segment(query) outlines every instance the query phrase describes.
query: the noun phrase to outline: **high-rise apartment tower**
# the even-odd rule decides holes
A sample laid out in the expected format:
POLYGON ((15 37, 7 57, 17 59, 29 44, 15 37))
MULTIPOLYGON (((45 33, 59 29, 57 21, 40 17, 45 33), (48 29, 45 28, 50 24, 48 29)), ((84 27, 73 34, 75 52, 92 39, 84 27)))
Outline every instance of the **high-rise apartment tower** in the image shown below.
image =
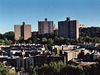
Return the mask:
POLYGON ((58 24, 58 33, 60 37, 68 38, 77 39, 79 38, 79 21, 77 20, 70 20, 70 17, 66 17, 68 18, 64 21, 59 21, 58 24))
POLYGON ((15 38, 17 40, 19 40, 20 36, 21 37, 25 38, 23 39, 26 40, 31 37, 31 25, 25 25, 25 22, 23 22, 23 25, 14 25, 15 38))
POLYGON ((54 26, 53 25, 53 21, 47 21, 47 18, 45 18, 45 21, 38 21, 38 33, 41 34, 46 34, 54 32, 53 31, 54 26))

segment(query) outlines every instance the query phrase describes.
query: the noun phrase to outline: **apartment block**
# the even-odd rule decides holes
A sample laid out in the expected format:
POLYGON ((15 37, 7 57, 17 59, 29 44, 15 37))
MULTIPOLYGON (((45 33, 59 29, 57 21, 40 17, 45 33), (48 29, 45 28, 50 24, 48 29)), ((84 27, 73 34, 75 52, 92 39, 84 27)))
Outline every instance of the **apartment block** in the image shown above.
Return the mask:
POLYGON ((45 21, 38 21, 38 33, 41 34, 45 34, 52 33, 54 28, 53 23, 53 21, 47 21, 47 18, 45 18, 45 21))
POLYGON ((25 38, 23 39, 26 40, 31 37, 31 25, 25 25, 25 22, 23 22, 23 25, 14 25, 15 38, 17 40, 19 40, 20 36, 21 37, 25 38))
POLYGON ((83 24, 81 24, 80 23, 79 28, 88 28, 88 26, 83 24))
POLYGON ((58 31, 59 37, 70 38, 74 39, 78 39, 79 37, 79 21, 77 20, 70 20, 70 17, 67 17, 67 20, 63 21, 59 21, 58 24, 58 31))
POLYGON ((80 36, 84 36, 95 37, 100 37, 100 27, 88 27, 86 28, 80 28, 80 36))

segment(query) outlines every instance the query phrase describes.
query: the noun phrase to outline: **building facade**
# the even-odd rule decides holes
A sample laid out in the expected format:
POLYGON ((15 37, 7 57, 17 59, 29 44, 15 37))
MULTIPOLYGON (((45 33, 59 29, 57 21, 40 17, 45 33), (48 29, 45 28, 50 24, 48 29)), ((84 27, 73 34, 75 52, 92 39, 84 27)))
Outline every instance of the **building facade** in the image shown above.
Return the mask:
POLYGON ((95 37, 100 37, 100 27, 88 27, 86 28, 80 28, 80 36, 84 36, 95 37))
POLYGON ((38 31, 33 31, 32 34, 32 36, 34 36, 38 35, 38 31))
POLYGON ((25 69, 29 69, 31 65, 32 66, 34 67, 34 61, 33 57, 25 57, 23 58, 18 58, 16 59, 17 63, 17 67, 19 68, 23 67, 25 69))
POLYGON ((19 40, 20 36, 21 37, 25 38, 23 39, 26 40, 31 37, 31 25, 25 25, 25 22, 23 22, 23 25, 14 25, 15 38, 17 40, 19 40))
POLYGON ((88 26, 83 24, 81 24, 80 23, 79 28, 88 28, 88 26))
POLYGON ((68 38, 77 39, 79 38, 79 21, 77 20, 72 20, 71 22, 70 17, 68 17, 67 20, 63 21, 59 21, 58 24, 58 33, 60 37, 68 38))
POLYGON ((53 31, 54 26, 53 25, 53 21, 47 21, 47 18, 45 18, 45 21, 38 21, 38 33, 41 34, 46 34, 54 32, 53 31))

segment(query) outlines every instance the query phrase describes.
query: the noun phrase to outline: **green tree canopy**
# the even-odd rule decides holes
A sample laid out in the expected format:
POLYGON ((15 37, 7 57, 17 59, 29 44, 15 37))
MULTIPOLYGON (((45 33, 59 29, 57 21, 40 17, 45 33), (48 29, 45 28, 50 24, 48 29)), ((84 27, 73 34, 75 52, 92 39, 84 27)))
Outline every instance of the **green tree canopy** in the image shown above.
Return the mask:
POLYGON ((12 31, 10 31, 3 34, 3 36, 9 40, 13 40, 14 42, 14 32, 12 31))

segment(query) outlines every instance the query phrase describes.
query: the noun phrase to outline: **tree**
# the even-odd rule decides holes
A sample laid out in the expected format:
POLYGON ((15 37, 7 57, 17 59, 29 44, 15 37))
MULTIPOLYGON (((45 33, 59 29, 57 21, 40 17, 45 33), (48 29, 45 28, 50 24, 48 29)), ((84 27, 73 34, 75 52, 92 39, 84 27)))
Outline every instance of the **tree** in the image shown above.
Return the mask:
POLYGON ((76 71, 76 75, 84 75, 84 72, 83 67, 82 67, 78 65, 79 66, 75 66, 76 71))
POLYGON ((5 67, 5 64, 2 64, 0 61, 0 75, 10 75, 9 71, 9 67, 5 67))
POLYGON ((0 32, 0 39, 4 39, 4 37, 0 32))
POLYGON ((32 40, 29 40, 29 43, 32 44, 32 40))
POLYGON ((42 43, 45 44, 47 43, 47 39, 45 38, 46 37, 42 38, 42 43))
POLYGON ((92 64, 94 65, 91 65, 90 71, 90 75, 100 75, 100 65, 96 64, 92 64))
POLYGON ((33 68, 33 66, 30 66, 30 74, 32 74, 33 68))
POLYGON ((12 44, 14 42, 11 40, 9 40, 9 44, 12 44))
POLYGON ((66 38, 65 41, 67 45, 70 45, 71 43, 69 38, 66 38))
POLYGON ((6 46, 7 45, 9 45, 13 43, 13 41, 11 40, 6 39, 8 38, 4 38, 6 46))
POLYGON ((91 68, 92 67, 87 65, 83 67, 84 71, 84 74, 86 75, 90 75, 91 69, 90 71, 91 68))
POLYGON ((34 43, 37 43, 35 44, 40 43, 40 38, 34 38, 34 43))
POLYGON ((54 42, 57 46, 59 43, 59 38, 56 36, 54 39, 54 42))
POLYGON ((70 39, 71 44, 73 45, 77 44, 76 43, 75 39, 70 39))
POLYGON ((5 45, 5 41, 2 39, 0 39, 0 45, 5 45))
POLYGON ((21 43, 25 42, 24 41, 24 37, 19 37, 19 38, 18 42, 21 43))
POLYGON ((48 48, 48 44, 46 44, 44 45, 45 49, 46 50, 50 50, 48 48))
POLYGON ((62 44, 64 44, 64 38, 62 37, 59 38, 59 43, 62 44))
POLYGON ((82 43, 83 39, 84 38, 80 36, 78 40, 79 40, 79 43, 82 43))
POLYGON ((48 44, 54 45, 54 40, 51 38, 50 38, 47 40, 48 44))
POLYGON ((21 67, 21 71, 25 70, 23 69, 25 68, 21 67))
POLYGON ((10 31, 3 34, 3 36, 9 40, 15 41, 14 40, 14 35, 15 35, 13 31, 10 31))

